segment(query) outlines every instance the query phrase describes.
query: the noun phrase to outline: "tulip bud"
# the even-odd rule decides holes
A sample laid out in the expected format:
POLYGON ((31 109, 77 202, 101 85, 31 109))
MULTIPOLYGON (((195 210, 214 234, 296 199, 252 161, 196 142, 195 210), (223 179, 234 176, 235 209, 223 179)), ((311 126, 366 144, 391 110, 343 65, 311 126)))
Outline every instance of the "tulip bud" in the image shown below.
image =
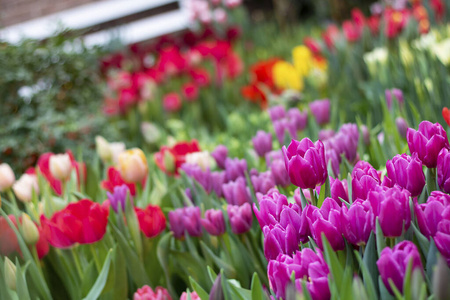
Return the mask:
POLYGON ((8 189, 14 184, 15 180, 15 176, 13 171, 9 165, 5 163, 1 163, 3 164, 0 164, 0 192, 8 189))
POLYGON ((228 153, 228 150, 226 146, 222 145, 218 145, 215 149, 211 154, 212 156, 215 160, 219 168, 224 169, 225 167, 225 161, 227 157, 228 153))
POLYGON ((39 193, 39 189, 37 177, 36 175, 24 174, 13 184, 13 185, 12 189, 19 200, 23 202, 30 202, 32 199, 32 191, 34 190, 37 195, 39 193))
POLYGON ((406 120, 400 117, 397 117, 395 120, 395 121, 397 128, 398 131, 401 137, 406 138, 407 131, 408 127, 406 120))
POLYGON ((141 125, 141 132, 143 136, 145 141, 150 144, 154 144, 155 143, 161 138, 161 134, 160 131, 156 125, 152 123, 148 122, 142 122, 141 125))
POLYGON ((50 156, 49 164, 50 172, 52 176, 59 180, 64 181, 68 179, 70 175, 72 168, 72 163, 69 154, 65 153, 66 154, 57 154, 50 156))
POLYGON ((111 154, 111 160, 113 164, 117 164, 119 159, 118 159, 121 153, 125 152, 126 147, 124 143, 118 142, 113 142, 115 143, 110 143, 109 146, 111 154))
POLYGON ((209 300, 223 300, 225 299, 223 290, 221 282, 221 273, 219 273, 215 280, 210 292, 209 300))
POLYGON ((191 164, 197 165, 204 171, 209 170, 213 164, 213 159, 208 151, 203 151, 201 152, 195 152, 186 154, 185 161, 186 159, 186 163, 191 164))
POLYGON ((176 158, 174 156, 170 151, 165 151, 163 157, 163 161, 166 172, 171 173, 175 172, 176 168, 175 163, 176 158))
POLYGON ((6 284, 11 290, 16 290, 16 267, 12 261, 7 257, 5 257, 4 272, 6 284))
POLYGON ((110 145, 106 139, 101 136, 97 136, 95 137, 96 149, 97 153, 100 157, 102 161, 106 162, 111 160, 111 156, 112 156, 110 145))
POLYGON ((118 168, 120 173, 122 177, 125 181, 134 183, 138 183, 143 181, 147 175, 148 170, 147 161, 145 154, 141 150, 137 148, 133 148, 119 155, 119 161, 118 168))
POLYGON ((316 100, 310 103, 309 105, 311 112, 319 125, 323 125, 329 123, 330 119, 330 100, 326 99, 322 100, 316 100))
POLYGON ((278 106, 274 106, 268 109, 268 111, 271 121, 274 122, 283 118, 286 116, 286 112, 283 106, 279 105, 278 106))
POLYGON ((366 146, 370 145, 370 133, 366 125, 362 125, 360 128, 363 138, 363 141, 366 146))
POLYGON ((219 236, 225 233, 226 228, 223 214, 221 210, 217 210, 211 209, 205 212, 205 219, 201 219, 201 223, 205 229, 208 233, 214 236, 219 236))
POLYGON ((246 203, 240 206, 230 205, 227 206, 227 210, 229 218, 232 231, 236 234, 242 234, 250 230, 252 223, 253 216, 252 215, 252 211, 251 207, 249 203, 246 203))
POLYGON ((268 152, 272 150, 272 137, 271 133, 267 133, 261 130, 259 130, 256 135, 256 136, 252 138, 253 147, 258 155, 258 156, 262 157, 268 152))
POLYGON ((450 193, 450 151, 444 148, 440 152, 437 159, 437 172, 438 184, 441 190, 447 193, 450 193))
POLYGON ((228 203, 234 205, 241 205, 247 203, 251 201, 251 195, 249 190, 243 177, 240 177, 234 181, 231 181, 222 185, 222 191, 225 198, 228 203))
POLYGON ((420 195, 425 185, 425 177, 422 168, 422 162, 418 158, 417 153, 413 153, 412 157, 406 154, 398 155, 394 156, 392 160, 388 160, 386 164, 387 173, 387 177, 395 184, 395 183, 408 190, 411 194, 411 196, 415 197, 420 195))
POLYGON ((37 227, 27 214, 24 213, 22 216, 22 234, 25 241, 28 245, 34 245, 39 239, 39 232, 37 227))

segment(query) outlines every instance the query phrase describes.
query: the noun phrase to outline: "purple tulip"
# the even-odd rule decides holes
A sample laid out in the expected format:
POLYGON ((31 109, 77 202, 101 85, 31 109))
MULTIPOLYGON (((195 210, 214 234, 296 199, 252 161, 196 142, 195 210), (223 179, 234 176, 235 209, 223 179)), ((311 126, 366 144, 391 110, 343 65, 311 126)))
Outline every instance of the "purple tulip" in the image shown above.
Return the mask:
POLYGON ((350 243, 356 246, 361 246, 366 244, 372 231, 374 230, 375 222, 375 217, 373 213, 371 205, 366 201, 365 201, 359 199, 352 203, 352 204, 348 210, 346 205, 342 205, 341 216, 341 220, 342 232, 346 240, 350 243))
POLYGON ((314 211, 308 221, 312 236, 320 249, 323 250, 322 238, 322 234, 324 234, 334 251, 343 250, 345 246, 344 240, 342 236, 340 213, 341 208, 339 206, 336 201, 330 198, 326 198, 321 208, 314 211))
POLYGON ((171 230, 173 233, 175 238, 180 239, 184 237, 184 232, 187 231, 190 236, 199 236, 202 234, 201 221, 201 212, 199 207, 194 207, 190 206, 190 207, 179 208, 169 212, 169 221, 171 230))
POLYGON ((327 164, 331 162, 331 167, 335 176, 338 176, 340 173, 340 168, 341 158, 335 149, 328 147, 327 144, 330 140, 326 140, 324 144, 326 149, 325 152, 325 156, 327 164))
POLYGON ((308 188, 313 188, 318 185, 321 185, 325 182, 328 175, 323 142, 319 140, 314 144, 309 138, 305 138, 300 141, 292 140, 287 149, 284 145, 282 149, 284 154, 286 168, 290 177, 291 183, 303 189, 308 188))
POLYGON ((335 135, 335 131, 331 129, 323 129, 319 131, 318 136, 319 140, 323 141, 327 140, 331 138, 335 135))
POLYGON ((251 201, 251 196, 250 191, 246 185, 246 181, 243 177, 239 177, 235 181, 231 181, 222 185, 222 190, 224 197, 229 204, 236 205, 241 205, 247 203, 251 201))
POLYGON ((346 201, 349 202, 348 191, 348 186, 346 178, 341 181, 339 179, 335 179, 330 176, 330 188, 331 198, 335 200, 338 204, 340 206, 342 206, 342 201, 338 198, 341 198, 346 201))
POLYGON ((393 184, 397 184, 403 188, 407 189, 411 194, 412 198, 420 195, 425 185, 425 177, 422 168, 422 162, 418 158, 415 152, 412 157, 406 154, 398 155, 394 156, 392 160, 388 160, 386 164, 387 173, 387 177, 391 180, 393 184))
POLYGON ((212 190, 211 173, 209 169, 208 169, 204 171, 199 165, 193 164, 184 163, 181 167, 181 169, 185 172, 188 177, 192 178, 198 182, 208 193, 212 190))
POLYGON ((228 157, 225 161, 225 169, 226 179, 227 181, 231 181, 235 180, 239 177, 245 177, 245 174, 247 170, 247 163, 245 159, 238 160, 240 159, 236 158, 232 159, 228 157))
POLYGON ((246 203, 240 206, 232 205, 227 205, 227 210, 230 222, 231 228, 233 233, 238 234, 242 234, 250 230, 251 228, 253 216, 252 215, 252 211, 251 207, 249 203, 246 203))
POLYGON ((395 120, 396 126, 399 133, 401 137, 406 138, 407 133, 408 125, 405 119, 401 117, 397 117, 395 120))
POLYGON ((298 291, 302 292, 302 279, 307 278, 306 286, 313 299, 330 299, 331 296, 328 283, 328 276, 330 272, 329 268, 320 252, 316 254, 313 250, 306 248, 301 251, 297 251, 293 257, 281 254, 275 259, 269 261, 268 270, 268 276, 271 289, 275 292, 277 298, 286 298, 286 290, 291 283, 291 274, 295 271, 295 286, 298 291))
POLYGON ((389 89, 385 90, 385 93, 386 101, 389 111, 392 107, 392 97, 396 97, 395 98, 401 106, 404 102, 403 92, 399 89, 395 88, 390 90, 389 89))
POLYGON ((224 171, 220 171, 222 172, 211 172, 210 176, 211 180, 211 187, 212 191, 214 191, 218 197, 222 197, 223 195, 222 187, 225 182, 226 176, 224 171))
POLYGON ((287 228, 283 228, 280 224, 277 224, 273 227, 266 226, 263 228, 264 238, 264 254, 267 260, 276 259, 279 254, 286 254, 290 256, 296 251, 298 250, 298 245, 297 234, 294 227, 289 224, 287 228))
POLYGON ((363 137, 363 141, 366 146, 370 145, 370 134, 369 130, 366 125, 361 125, 360 129, 363 137))
POLYGON ((297 130, 294 122, 284 118, 273 122, 274 130, 276 134, 278 140, 280 144, 284 144, 285 135, 286 131, 288 132, 291 139, 297 139, 297 130))
POLYGON ((378 173, 368 162, 362 161, 358 161, 354 168, 352 172, 352 195, 353 201, 359 198, 363 200, 367 199, 368 193, 373 190, 380 185, 381 181, 378 173))
POLYGON ((319 125, 323 125, 329 123, 330 119, 330 101, 329 99, 325 99, 323 100, 316 100, 310 103, 309 107, 316 121, 319 125))
POLYGON ((434 238, 434 240, 436 244, 436 246, 439 251, 447 261, 447 263, 450 267, 450 209, 448 206, 443 214, 443 220, 440 221, 438 225, 436 234, 434 238))
POLYGON ((272 135, 271 133, 267 133, 261 130, 258 130, 256 136, 252 138, 253 147, 258 155, 258 156, 263 157, 266 153, 271 151, 272 149, 272 135))
POLYGON ((265 156, 266 162, 267 167, 270 168, 271 164, 275 161, 278 160, 282 160, 284 163, 284 156, 282 151, 280 150, 275 150, 273 151, 267 152, 265 156))
POLYGON ((281 119, 286 117, 286 112, 284 107, 280 105, 276 106, 275 106, 268 109, 268 111, 271 121, 274 122, 281 119))
POLYGON ((446 208, 450 206, 450 195, 437 191, 433 191, 428 199, 426 203, 418 204, 416 201, 414 211, 417 218, 417 222, 420 230, 427 238, 434 237, 437 231, 438 224, 443 218, 443 214, 446 208))
POLYGON ((288 201, 286 196, 275 192, 269 195, 265 195, 258 199, 259 203, 259 211, 257 208, 255 202, 253 205, 253 210, 258 221, 260 225, 261 229, 265 226, 274 226, 279 223, 280 219, 280 215, 282 210, 284 206, 288 206, 288 201))
POLYGON ((442 148, 450 149, 450 147, 446 132, 443 128, 439 123, 432 124, 431 122, 427 121, 422 121, 419 125, 418 131, 408 127, 407 134, 407 142, 411 153, 417 153, 420 160, 429 168, 436 168, 437 164, 437 157, 442 148))
POLYGON ((201 219, 201 223, 205 229, 208 233, 214 236, 219 236, 225 233, 225 228, 226 230, 225 223, 223 213, 221 210, 218 210, 210 209, 205 212, 205 218, 201 219))
POLYGON ((311 237, 312 233, 311 234, 310 222, 313 218, 314 220, 314 215, 316 210, 319 210, 316 206, 312 205, 306 205, 306 206, 302 212, 301 216, 301 220, 299 232, 298 237, 299 235, 299 241, 303 243, 305 243, 309 241, 309 237, 311 237))
POLYGON ((412 260, 412 273, 416 268, 423 273, 423 268, 419 252, 415 244, 410 241, 403 241, 395 245, 393 249, 387 247, 383 249, 377 262, 377 266, 382 280, 384 284, 390 293, 393 294, 393 291, 389 283, 389 279, 391 279, 396 288, 402 293, 403 291, 403 285, 408 267, 412 260))
POLYGON ((409 228, 411 221, 411 215, 409 201, 410 194, 407 190, 401 189, 398 185, 392 188, 380 187, 375 191, 369 192, 368 199, 372 207, 375 216, 379 218, 379 222, 384 235, 387 237, 400 237, 404 229, 405 231, 409 228))
POLYGON ((186 188, 185 191, 185 195, 190 199, 188 200, 193 201, 191 189, 190 188, 186 188))
POLYGON ((256 176, 255 175, 251 176, 251 180, 255 193, 257 193, 266 194, 268 191, 276 186, 274 179, 271 172, 267 171, 268 172, 263 172, 256 176))
POLYGON ((272 162, 270 166, 270 171, 275 182, 275 184, 284 187, 288 186, 290 184, 289 175, 286 169, 285 164, 283 160, 279 159, 272 162))
POLYGON ((337 150, 335 151, 339 154, 343 153, 349 162, 354 162, 357 157, 357 151, 359 139, 359 131, 357 125, 349 123, 342 126, 337 134, 333 137, 333 148, 337 150))
POLYGON ((225 167, 225 161, 227 157, 228 153, 228 150, 226 146, 222 145, 218 145, 215 149, 211 154, 211 155, 215 160, 219 168, 224 169, 225 167))
MULTIPOLYGON (((114 211, 117 213, 119 209, 119 204, 123 212, 124 212, 127 198, 127 195, 129 195, 129 190, 128 186, 124 184, 124 185, 114 187, 113 193, 107 192, 107 196, 114 211)), ((130 194, 130 199, 132 204, 133 204, 133 200, 130 194)))
POLYGON ((441 190, 447 193, 450 193, 450 152, 449 150, 444 148, 440 152, 437 159, 437 170, 438 184, 441 190))
POLYGON ((306 111, 302 112, 297 108, 292 108, 288 110, 287 115, 290 120, 295 124, 295 127, 297 131, 301 131, 304 130, 307 124, 308 114, 306 111))

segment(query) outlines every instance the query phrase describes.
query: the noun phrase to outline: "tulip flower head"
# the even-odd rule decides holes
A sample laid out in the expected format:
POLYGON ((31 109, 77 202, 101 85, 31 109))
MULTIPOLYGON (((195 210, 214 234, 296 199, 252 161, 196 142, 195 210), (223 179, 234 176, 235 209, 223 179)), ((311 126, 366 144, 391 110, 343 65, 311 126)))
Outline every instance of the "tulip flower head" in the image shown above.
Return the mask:
POLYGON ((438 225, 443 219, 447 209, 450 207, 450 195, 437 191, 432 191, 427 201, 427 202, 421 204, 415 203, 414 211, 417 218, 417 222, 420 230, 427 238, 435 237, 437 231, 438 225))
POLYGON ((323 125, 329 123, 330 119, 330 100, 326 99, 322 100, 316 100, 310 103, 309 106, 311 112, 319 125, 323 125))
POLYGON ((52 176, 58 180, 65 181, 69 178, 71 173, 72 167, 72 163, 69 154, 65 153, 66 154, 57 154, 50 156, 49 165, 52 176))
POLYGON ((219 168, 224 169, 225 167, 225 161, 227 157, 228 153, 228 150, 226 146, 222 145, 218 145, 211 154, 211 156, 215 159, 216 163, 219 168))
POLYGON ((38 183, 37 176, 33 174, 24 174, 13 184, 12 188, 16 196, 20 201, 25 202, 29 202, 32 200, 33 190, 35 194, 39 194, 39 188, 38 183))
POLYGON ((120 154, 119 158, 118 169, 123 179, 128 182, 135 183, 139 183, 143 181, 146 177, 148 172, 147 160, 143 151, 137 148, 134 148, 120 154))
POLYGON ((267 133, 261 130, 259 130, 256 135, 256 136, 252 138, 252 140, 253 146, 256 152, 260 157, 264 157, 264 155, 272 150, 272 137, 271 133, 267 133))
POLYGON ((425 177, 422 168, 422 163, 419 159, 416 152, 412 156, 412 157, 406 154, 398 155, 394 156, 393 160, 388 160, 386 164, 387 173, 387 177, 392 181, 392 184, 397 184, 403 188, 407 189, 411 194, 412 198, 420 195, 425 185, 425 177))
POLYGON ((0 192, 2 192, 8 189, 14 184, 15 180, 15 176, 13 171, 9 165, 5 163, 1 163, 3 164, 0 164, 0 192))
POLYGON ((179 208, 169 212, 169 218, 170 228, 173 233, 175 238, 180 239, 184 238, 185 230, 191 236, 199 236, 202 234, 201 219, 201 212, 199 207, 193 207, 189 207, 179 208))
POLYGON ((205 212, 205 218, 201 219, 201 223, 205 229, 208 233, 214 236, 219 236, 225 233, 226 228, 223 213, 221 210, 217 210, 211 209, 205 212))
POLYGON ((154 292, 153 289, 147 285, 145 285, 141 288, 140 288, 134 293, 133 300, 154 300, 152 299, 159 300, 172 300, 172 299, 168 291, 162 287, 159 286, 155 288, 154 292))
POLYGON ((233 233, 238 234, 242 234, 250 230, 251 228, 253 216, 251 207, 249 203, 246 203, 240 206, 234 205, 227 205, 227 211, 230 222, 231 228, 233 233))
POLYGON ((440 152, 437 159, 437 172, 438 184, 441 190, 447 193, 450 193, 450 151, 445 148, 440 151, 440 152))
POLYGON ((139 224, 140 230, 144 233, 146 237, 151 238, 156 236, 160 234, 166 227, 166 219, 160 207, 156 205, 149 205, 144 209, 135 207, 135 211, 139 224))

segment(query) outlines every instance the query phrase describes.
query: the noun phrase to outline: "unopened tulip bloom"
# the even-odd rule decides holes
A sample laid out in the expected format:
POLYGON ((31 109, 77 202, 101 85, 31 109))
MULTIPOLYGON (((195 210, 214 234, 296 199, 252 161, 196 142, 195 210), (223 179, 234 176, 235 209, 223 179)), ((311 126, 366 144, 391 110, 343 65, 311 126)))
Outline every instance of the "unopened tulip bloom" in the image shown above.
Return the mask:
POLYGON ((392 160, 388 160, 386 164, 387 173, 387 177, 391 180, 393 184, 397 184, 403 188, 407 189, 411 194, 412 198, 420 195, 425 185, 425 177, 422 168, 422 162, 417 158, 417 153, 413 153, 412 157, 406 154, 398 155, 394 156, 392 160))
POLYGON ((449 150, 444 148, 440 152, 437 159, 437 172, 438 184, 441 190, 447 193, 450 193, 450 152, 449 150))
POLYGON ((443 128, 438 122, 434 124, 428 121, 423 121, 419 124, 419 128, 417 131, 411 128, 408 128, 407 133, 407 140, 409 148, 411 153, 417 153, 419 158, 423 163, 423 164, 429 168, 436 168, 437 164, 437 157, 442 148, 450 149, 450 147, 446 132, 443 128))
POLYGON ((256 135, 256 136, 252 138, 252 140, 253 146, 257 154, 261 157, 263 157, 266 153, 271 151, 272 149, 272 137, 271 133, 267 133, 261 130, 259 130, 256 135))
POLYGON ((205 218, 201 219, 201 223, 205 229, 208 233, 214 236, 219 236, 225 233, 225 222, 223 214, 224 213, 220 210, 219 210, 210 209, 205 212, 205 218))
POLYGON ((399 133, 401 137, 406 138, 408 127, 408 125, 405 119, 401 117, 397 117, 395 120, 396 126, 399 133))
POLYGON ((97 153, 104 162, 111 160, 111 156, 112 154, 110 148, 110 146, 107 140, 101 136, 97 136, 95 137, 96 149, 97 153))
POLYGON ((147 175, 148 171, 147 160, 144 153, 139 148, 134 148, 127 151, 119 155, 119 159, 118 168, 120 173, 122 177, 125 181, 135 183, 139 183, 143 181, 147 175))
POLYGON ((149 205, 144 209, 135 207, 135 211, 139 224, 140 230, 144 233, 146 237, 151 238, 156 236, 160 234, 166 227, 166 219, 160 207, 156 205, 149 205))
POLYGON ((274 106, 268 109, 269 116, 272 122, 274 122, 277 120, 284 119, 282 118, 286 117, 286 112, 283 106, 279 105, 278 106, 274 106))
POLYGON ((180 239, 184 237, 185 230, 191 236, 199 236, 202 234, 201 225, 201 212, 199 207, 193 207, 189 207, 179 208, 169 212, 169 218, 170 228, 173 233, 175 238, 180 239))
POLYGON ((442 255, 447 261, 447 263, 450 267, 450 209, 448 206, 443 214, 443 220, 440 221, 438 225, 436 233, 434 239, 437 248, 442 255))
POLYGON ((166 111, 171 112, 175 112, 181 109, 182 103, 181 98, 177 93, 173 92, 165 95, 163 99, 163 106, 166 111))
POLYGON ((436 233, 439 222, 443 219, 443 215, 446 208, 450 207, 450 195, 437 191, 433 191, 430 196, 427 200, 427 202, 421 204, 415 203, 414 212, 417 218, 417 222, 420 230, 427 238, 434 237, 436 233))
POLYGON ((357 157, 357 151, 359 139, 359 131, 357 125, 349 123, 342 125, 339 131, 332 139, 327 141, 331 144, 334 149, 336 150, 337 154, 345 154, 346 159, 350 162, 354 162, 357 157))
POLYGON ((161 133, 159 128, 153 123, 149 122, 142 122, 140 128, 143 137, 146 143, 153 144, 159 141, 161 137, 161 133))
POLYGON ((287 149, 284 145, 282 149, 284 154, 286 168, 288 171, 291 183, 303 189, 308 188, 314 188, 318 185, 321 185, 325 182, 328 175, 324 147, 323 143, 319 140, 314 144, 309 138, 305 138, 300 141, 292 140, 287 149))
POLYGON ((319 125, 323 125, 329 123, 330 119, 330 100, 326 99, 322 100, 316 100, 310 103, 309 105, 311 112, 319 125))
POLYGON ((275 182, 271 172, 267 171, 268 172, 263 172, 257 175, 253 175, 251 176, 251 180, 255 193, 260 193, 265 194, 271 189, 275 187, 275 182))
POLYGON ((37 177, 36 175, 27 174, 23 174, 13 185, 12 189, 19 200, 23 202, 30 202, 32 199, 33 189, 36 194, 40 193, 39 192, 39 189, 37 177))
POLYGON ((362 125, 360 128, 363 138, 363 141, 366 146, 370 145, 370 134, 369 130, 366 125, 362 125))
POLYGON ((389 279, 391 279, 396 288, 402 293, 403 291, 403 286, 407 270, 410 263, 412 263, 412 272, 416 269, 420 270, 423 274, 423 269, 420 254, 415 244, 410 241, 403 241, 395 245, 393 249, 387 247, 383 249, 377 262, 377 266, 382 280, 384 284, 390 293, 393 294, 393 291, 389 283, 389 279))
POLYGON ((391 109, 392 107, 393 96, 397 101, 401 106, 404 102, 403 92, 399 89, 393 88, 395 89, 388 90, 390 89, 385 90, 385 93, 386 101, 388 109, 391 109))
POLYGON ((359 200, 355 200, 348 210, 346 205, 342 205, 341 216, 341 224, 342 232, 347 241, 353 245, 360 246, 365 245, 367 242, 371 233, 374 229, 375 221, 375 217, 373 213, 372 208, 367 201, 359 200))
POLYGON ((222 185, 222 190, 224 197, 228 203, 234 205, 238 205, 238 206, 251 201, 251 197, 250 192, 243 177, 238 177, 235 181, 231 181, 222 185))
POLYGON ((392 188, 383 188, 379 187, 376 191, 369 192, 368 199, 372 206, 374 214, 378 217, 381 228, 385 237, 398 237, 402 235, 403 230, 407 230, 409 228, 411 221, 411 215, 409 201, 410 193, 406 190, 396 186, 392 188))
POLYGON ((218 145, 211 154, 211 156, 215 159, 216 163, 219 168, 224 169, 225 167, 225 161, 227 157, 228 153, 228 150, 226 146, 222 145, 218 145))
POLYGON ((133 300, 172 300, 172 299, 168 291, 162 287, 159 286, 155 288, 155 291, 150 287, 147 285, 145 285, 141 288, 140 288, 134 293, 133 300))
POLYGON ((187 82, 189 83, 185 83, 182 87, 182 93, 184 98, 189 102, 193 102, 196 100, 197 100, 199 93, 199 89, 197 85, 191 82, 187 82))
POLYGON ((115 186, 112 194, 108 190, 106 193, 112 207, 117 214, 119 206, 121 207, 123 213, 125 211, 125 207, 128 193, 130 193, 130 191, 127 185, 123 184, 124 185, 116 186, 115 186))
POLYGON ((297 139, 297 131, 296 126, 294 121, 286 118, 278 120, 277 120, 273 122, 274 131, 275 131, 278 140, 280 144, 283 144, 284 142, 286 131, 288 132, 291 139, 297 139))
POLYGON ((380 176, 376 170, 367 162, 363 161, 359 161, 355 166, 352 172, 352 196, 353 200, 359 199, 366 200, 369 192, 373 190, 381 184, 380 176))
POLYGON ((181 296, 180 295, 180 300, 187 300, 189 299, 188 296, 188 294, 191 300, 201 300, 201 299, 198 294, 194 291, 193 292, 189 292, 189 294, 187 292, 183 292, 181 296))
POLYGON ((274 226, 280 222, 280 216, 283 206, 288 206, 288 201, 286 196, 276 192, 268 195, 264 195, 258 199, 259 203, 259 211, 255 203, 253 205, 253 209, 262 230, 266 226, 274 226))
POLYGON ((200 152, 195 152, 186 154, 186 163, 191 164, 197 165, 204 171, 209 170, 213 164, 213 158, 208 151, 202 151, 200 152))
POLYGON ((15 180, 15 176, 13 171, 9 165, 5 163, 1 163, 3 164, 0 164, 0 192, 4 191, 8 189, 14 184, 15 180))
POLYGON ((289 185, 290 183, 289 175, 286 169, 284 161, 282 159, 278 159, 273 161, 270 165, 270 172, 271 172, 276 185, 281 185, 279 186, 285 187, 289 185))
POLYGON ((342 201, 338 198, 341 198, 346 201, 349 202, 348 191, 348 186, 346 178, 341 181, 339 179, 335 179, 330 176, 330 188, 331 198, 335 200, 338 204, 340 206, 342 206, 342 201))
POLYGON ((68 179, 71 173, 72 167, 72 163, 69 154, 65 153, 66 154, 55 154, 51 156, 50 157, 49 164, 50 172, 54 178, 58 179, 59 180, 64 181, 68 179))
POLYGON ((6 284, 8 288, 15 291, 16 289, 16 267, 12 261, 7 257, 5 257, 4 268, 4 273, 3 275, 5 279, 6 284))
POLYGON ((21 218, 22 224, 22 232, 24 240, 28 245, 33 245, 37 243, 40 237, 38 229, 36 225, 30 218, 27 214, 24 213, 21 218))
POLYGON ((247 170, 247 163, 245 159, 238 160, 240 159, 236 158, 232 159, 230 158, 226 158, 225 161, 225 172, 227 181, 230 181, 235 180, 240 177, 244 177, 245 179, 245 174, 247 170))
POLYGON ((223 185, 226 181, 226 176, 224 171, 220 171, 222 172, 211 172, 210 175, 211 186, 211 190, 215 192, 218 197, 222 197, 223 195, 223 188, 222 190, 223 185))
POLYGON ((290 120, 295 124, 295 127, 297 131, 301 131, 305 129, 306 125, 307 125, 308 115, 307 111, 302 112, 297 108, 292 108, 288 110, 287 115, 290 120))
POLYGON ((211 173, 209 169, 203 170, 199 165, 195 164, 186 163, 182 165, 181 169, 185 172, 187 176, 194 179, 204 188, 206 192, 210 192, 212 188, 212 184, 211 173))
POLYGON ((331 138, 335 135, 335 131, 331 129, 323 129, 319 131, 318 136, 319 140, 323 141, 327 140, 331 138))
POLYGON ((251 207, 249 203, 246 203, 240 206, 232 205, 227 205, 227 212, 229 217, 231 228, 233 233, 238 234, 242 234, 250 230, 251 228, 253 216, 251 207))
POLYGON ((298 245, 297 234, 294 227, 289 224, 285 229, 280 224, 276 224, 274 227, 266 226, 263 228, 264 238, 264 253, 267 260, 276 259, 279 254, 286 254, 290 256, 298 250, 298 245))

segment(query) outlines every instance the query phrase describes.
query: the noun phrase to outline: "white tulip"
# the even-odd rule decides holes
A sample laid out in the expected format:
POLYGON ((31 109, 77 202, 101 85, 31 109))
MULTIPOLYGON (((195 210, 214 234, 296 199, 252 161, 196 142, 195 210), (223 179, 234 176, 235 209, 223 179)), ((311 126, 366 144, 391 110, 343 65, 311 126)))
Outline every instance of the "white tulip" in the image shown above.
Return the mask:
POLYGON ((37 195, 39 192, 38 180, 36 175, 28 174, 24 174, 13 184, 12 188, 15 194, 20 201, 25 202, 30 202, 32 199, 32 197, 33 189, 37 195))
POLYGON ((15 176, 13 171, 9 165, 5 163, 1 163, 3 164, 0 164, 0 191, 4 191, 8 189, 14 184, 15 180, 15 176))
POLYGON ((56 154, 51 156, 49 162, 50 174, 51 172, 52 176, 59 180, 63 181, 67 180, 70 176, 72 168, 72 163, 69 154, 65 153, 66 154, 56 154))

